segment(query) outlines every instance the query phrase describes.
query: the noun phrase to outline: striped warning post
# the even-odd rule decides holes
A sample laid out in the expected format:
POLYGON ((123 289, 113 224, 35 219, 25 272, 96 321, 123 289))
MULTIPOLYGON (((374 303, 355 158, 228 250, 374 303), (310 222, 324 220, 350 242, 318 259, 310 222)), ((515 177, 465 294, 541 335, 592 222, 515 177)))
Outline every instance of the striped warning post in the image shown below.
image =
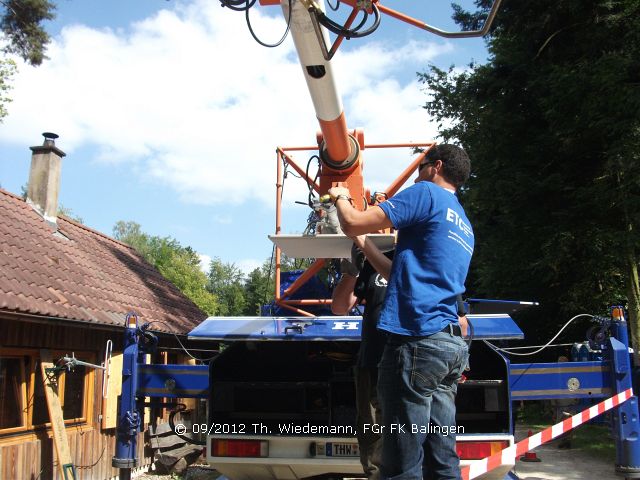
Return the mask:
POLYGON ((462 480, 472 480, 502 465, 513 465, 516 458, 533 449, 553 439, 607 411, 621 404, 633 396, 633 392, 630 388, 587 409, 515 444, 482 460, 475 461, 471 464, 460 468, 462 480))

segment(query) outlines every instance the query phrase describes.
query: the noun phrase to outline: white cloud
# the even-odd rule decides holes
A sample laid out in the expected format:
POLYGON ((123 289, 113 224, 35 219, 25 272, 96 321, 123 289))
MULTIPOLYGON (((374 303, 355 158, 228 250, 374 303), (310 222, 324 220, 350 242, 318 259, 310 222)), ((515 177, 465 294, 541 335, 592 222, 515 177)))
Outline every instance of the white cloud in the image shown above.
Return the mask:
MULTIPOLYGON (((0 132, 0 140, 7 143, 30 144, 40 132, 51 130, 61 135, 59 146, 71 156, 80 145, 98 148, 97 162, 134 163, 152 180, 174 189, 183 201, 205 204, 221 202, 238 203, 257 200, 272 205, 274 194, 276 145, 311 145, 318 128, 311 102, 290 39, 278 48, 269 49, 259 46, 248 33, 243 14, 223 9, 215 2, 200 0, 190 3, 173 5, 174 10, 163 10, 126 30, 98 30, 79 25, 68 26, 52 43, 48 52, 50 59, 37 69, 21 64, 8 117, 0 132)), ((365 127, 367 142, 383 143, 430 139, 436 134, 421 106, 426 100, 415 80, 400 81, 398 73, 451 50, 451 45, 412 41, 398 49, 378 43, 365 43, 335 56, 335 69, 350 127, 365 127)), ((367 184, 377 188, 385 186, 410 158, 406 149, 390 168, 386 154, 372 152, 367 158, 367 184)), ((266 39, 277 39, 285 27, 284 18, 266 16, 258 9, 251 10, 255 30, 266 39)), ((286 199, 305 199, 305 185, 291 182, 286 199)), ((296 156, 305 165, 307 155, 296 156)))
POLYGON ((198 255, 200 262, 200 268, 205 274, 209 274, 210 265, 212 258, 211 256, 204 254, 198 253, 198 255))
MULTIPOLYGON (((257 268, 260 268, 264 262, 264 260, 262 261, 250 258, 245 258, 231 263, 236 267, 242 271, 246 275, 247 275, 257 268)), ((210 264, 213 258, 210 255, 199 253, 196 255, 198 255, 200 262, 200 268, 205 274, 209 274, 210 264)))
POLYGON ((228 225, 232 223, 233 219, 231 215, 229 214, 215 214, 212 219, 214 223, 220 224, 223 225, 228 225))
POLYGON ((245 275, 247 275, 257 268, 260 268, 265 260, 261 261, 254 259, 242 259, 234 263, 245 275))

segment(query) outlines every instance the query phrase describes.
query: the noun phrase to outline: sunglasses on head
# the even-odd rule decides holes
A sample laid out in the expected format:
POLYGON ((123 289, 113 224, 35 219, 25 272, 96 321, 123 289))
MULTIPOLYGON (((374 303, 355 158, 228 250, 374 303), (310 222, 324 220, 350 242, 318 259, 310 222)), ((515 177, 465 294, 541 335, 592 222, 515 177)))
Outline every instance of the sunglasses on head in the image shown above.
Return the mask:
POLYGON ((433 161, 427 161, 429 162, 421 163, 419 164, 418 168, 418 172, 420 172, 422 171, 424 167, 433 165, 436 163, 433 161))

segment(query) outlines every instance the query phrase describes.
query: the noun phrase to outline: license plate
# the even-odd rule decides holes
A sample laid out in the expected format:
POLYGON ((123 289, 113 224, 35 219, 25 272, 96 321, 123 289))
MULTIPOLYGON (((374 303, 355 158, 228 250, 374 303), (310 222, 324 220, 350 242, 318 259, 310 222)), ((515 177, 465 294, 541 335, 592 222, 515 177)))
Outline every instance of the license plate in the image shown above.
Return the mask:
POLYGON ((359 447, 357 443, 331 442, 314 442, 311 446, 311 450, 312 456, 323 457, 359 457, 359 447))

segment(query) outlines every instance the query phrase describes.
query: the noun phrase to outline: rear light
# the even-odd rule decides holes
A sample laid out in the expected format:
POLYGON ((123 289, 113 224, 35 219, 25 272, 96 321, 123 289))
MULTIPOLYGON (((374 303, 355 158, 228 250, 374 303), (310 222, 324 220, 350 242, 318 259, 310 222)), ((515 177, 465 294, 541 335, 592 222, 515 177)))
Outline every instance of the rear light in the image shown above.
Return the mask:
POLYGON ((254 440, 215 439, 212 439, 210 446, 211 456, 224 457, 268 457, 268 441, 254 440))
POLYGON ((461 460, 474 460, 483 459, 501 451, 509 447, 509 442, 505 440, 500 441, 472 441, 456 442, 456 451, 461 460))

